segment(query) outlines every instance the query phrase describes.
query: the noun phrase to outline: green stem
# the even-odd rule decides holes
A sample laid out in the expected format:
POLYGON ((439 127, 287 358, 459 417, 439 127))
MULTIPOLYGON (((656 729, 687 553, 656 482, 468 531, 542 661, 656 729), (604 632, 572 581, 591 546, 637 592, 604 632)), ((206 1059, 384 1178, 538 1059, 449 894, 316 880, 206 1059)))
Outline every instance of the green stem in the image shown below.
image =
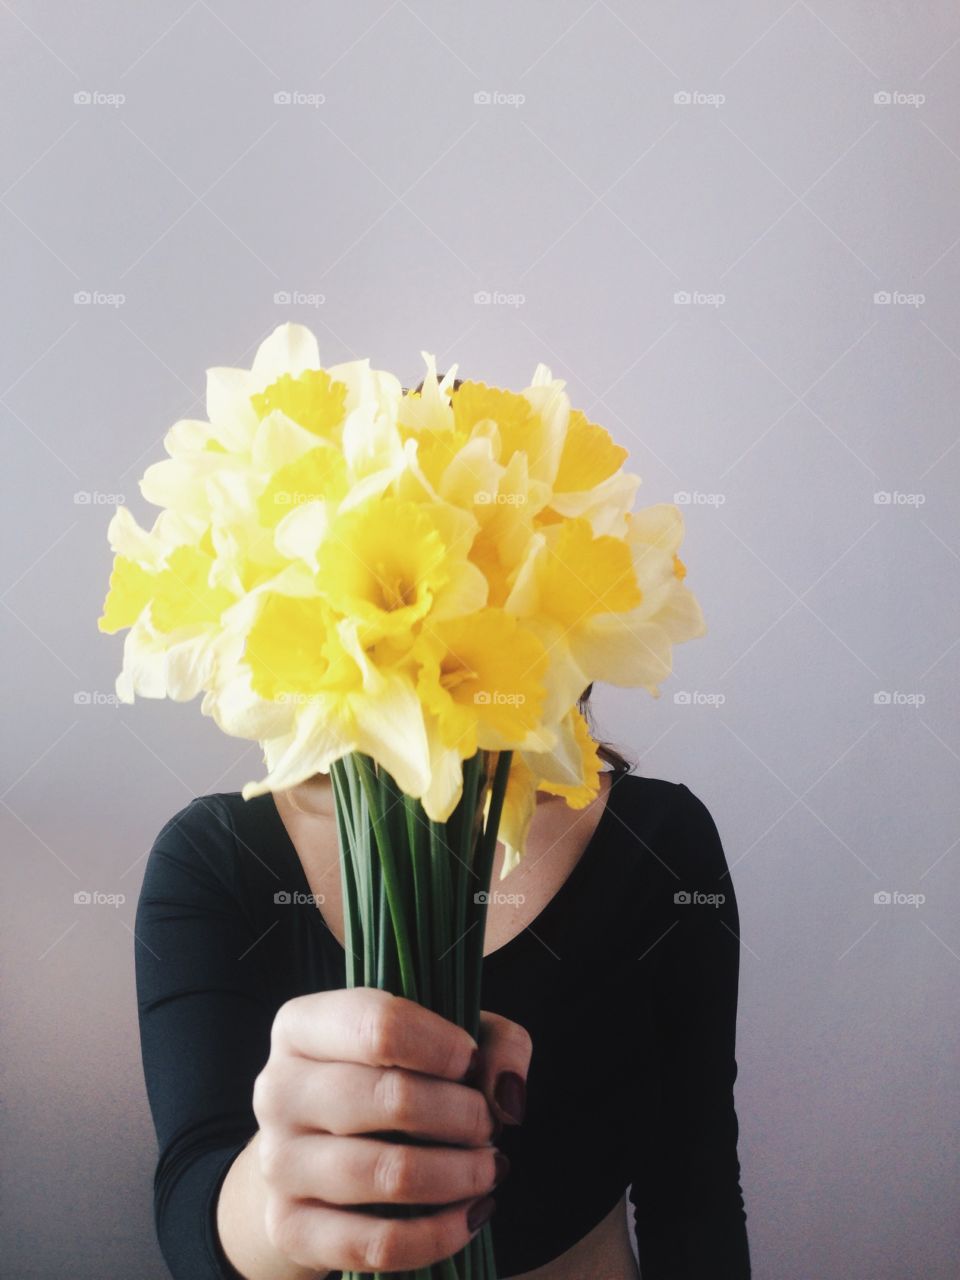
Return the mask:
POLYGON ((331 765, 330 774, 334 791, 344 908, 346 967, 347 985, 352 988, 357 985, 357 971, 356 932, 360 924, 357 890, 356 857, 356 842, 350 819, 351 811, 346 798, 346 785, 342 766, 338 760, 331 765))
POLYGON ((418 812, 419 802, 412 797, 404 795, 403 802, 413 879, 414 908, 417 945, 418 976, 420 983, 420 998, 425 1007, 433 1008, 433 995, 430 920, 433 891, 429 863, 429 848, 421 816, 418 812))
POLYGON ((356 756, 359 777, 365 793, 370 811, 378 851, 386 898, 393 924, 393 931, 398 955, 402 990, 401 994, 410 999, 417 1000, 417 983, 413 966, 407 922, 402 909, 402 901, 395 861, 377 792, 376 779, 370 758, 358 752, 356 756))
POLYGON ((475 922, 469 937, 472 959, 470 974, 473 985, 468 1005, 472 1022, 466 1029, 476 1038, 479 1033, 479 1021, 486 912, 486 897, 491 889, 492 872, 501 815, 512 758, 512 752, 500 752, 497 756, 487 820, 479 844, 476 862, 476 891, 481 900, 472 899, 471 923, 475 922))
MULTIPOLYGON (((463 794, 455 812, 445 824, 428 819, 419 800, 404 794, 390 775, 365 754, 355 751, 332 766, 341 854, 349 985, 356 985, 362 949, 365 985, 378 985, 414 999, 478 1036, 486 901, 475 901, 479 891, 489 891, 498 831, 511 759, 510 753, 497 753, 488 820, 481 820, 494 754, 480 750, 463 765, 463 794)), ((459 1254, 429 1267, 403 1273, 402 1280, 495 1280, 495 1269, 489 1223, 459 1254)), ((391 1276, 344 1272, 344 1280, 391 1280, 391 1276)), ((412 1216, 418 1207, 390 1205, 391 1216, 412 1216)), ((390 1135, 400 1141, 416 1139, 390 1135)))
POLYGON ((433 933, 433 952, 434 982, 437 995, 436 1011, 449 1020, 453 1017, 452 1000, 450 949, 453 942, 452 933, 449 861, 443 843, 444 825, 428 819, 431 875, 434 890, 433 933))
POLYGON ((461 1025, 469 1029, 479 1024, 479 998, 478 985, 474 980, 476 941, 469 937, 470 925, 474 915, 471 905, 479 888, 476 875, 478 814, 478 794, 480 778, 486 767, 486 752, 479 750, 463 765, 463 785, 457 843, 461 865, 458 895, 459 923, 463 944, 461 948, 462 964, 458 969, 458 979, 464 994, 464 1017, 461 1025))

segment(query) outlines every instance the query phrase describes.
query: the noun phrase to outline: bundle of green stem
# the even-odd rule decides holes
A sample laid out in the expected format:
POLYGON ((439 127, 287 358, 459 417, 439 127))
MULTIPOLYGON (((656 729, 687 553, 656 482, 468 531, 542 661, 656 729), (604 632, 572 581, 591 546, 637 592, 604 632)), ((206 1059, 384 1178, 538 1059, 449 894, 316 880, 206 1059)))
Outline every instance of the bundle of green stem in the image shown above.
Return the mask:
MULTIPOLYGON (((463 795, 446 822, 431 821, 419 800, 402 792, 393 778, 368 755, 355 751, 331 765, 340 852, 348 986, 374 986, 415 1001, 467 1030, 477 1040, 479 1029, 484 932, 496 842, 512 753, 479 751, 463 764, 463 795), (491 794, 486 823, 483 818, 488 786, 491 794)), ((489 1223, 454 1257, 414 1271, 383 1273, 343 1272, 343 1280, 380 1280, 381 1273, 397 1280, 497 1280, 489 1223)), ((429 1207, 389 1204, 368 1207, 382 1216, 410 1216, 429 1211, 429 1207)), ((378 1138, 415 1143, 415 1135, 383 1132, 378 1138)))

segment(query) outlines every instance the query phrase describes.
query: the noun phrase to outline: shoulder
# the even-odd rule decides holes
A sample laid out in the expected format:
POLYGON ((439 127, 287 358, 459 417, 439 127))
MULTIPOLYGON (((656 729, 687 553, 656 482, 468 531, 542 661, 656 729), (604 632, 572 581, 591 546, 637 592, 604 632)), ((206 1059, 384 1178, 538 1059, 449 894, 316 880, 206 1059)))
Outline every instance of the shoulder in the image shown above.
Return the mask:
POLYGON ((684 784, 658 778, 627 774, 616 784, 623 789, 623 795, 617 807, 618 815, 636 841, 640 853, 675 877, 697 875, 706 881, 725 877, 728 869, 721 838, 712 814, 704 801, 684 784))
POLYGON ((148 854, 141 897, 182 897, 185 892, 205 891, 212 894, 222 890, 238 893, 241 862, 263 859, 257 823, 248 821, 240 808, 244 803, 239 793, 223 792, 196 796, 166 820, 155 836, 148 854), (250 860, 238 856, 244 849, 254 856, 250 860))
POLYGON ((214 793, 196 797, 166 820, 152 841, 151 857, 175 859, 185 854, 211 861, 233 844, 234 830, 228 793, 214 793))
POLYGON ((229 869, 234 844, 228 810, 220 793, 195 797, 166 820, 153 838, 147 857, 139 901, 140 911, 153 904, 175 901, 184 903, 201 895, 212 897, 223 890, 230 878, 229 869))

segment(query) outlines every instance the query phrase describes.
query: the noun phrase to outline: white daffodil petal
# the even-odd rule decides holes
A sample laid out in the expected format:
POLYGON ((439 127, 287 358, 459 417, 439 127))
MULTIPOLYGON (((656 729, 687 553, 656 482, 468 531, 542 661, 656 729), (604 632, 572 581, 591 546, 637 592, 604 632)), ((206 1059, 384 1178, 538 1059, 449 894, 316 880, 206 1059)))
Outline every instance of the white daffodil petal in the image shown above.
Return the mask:
POLYGON ((253 691, 251 684, 251 674, 248 668, 242 668, 221 684, 219 688, 206 694, 201 705, 202 712, 213 719, 220 729, 233 736, 261 740, 276 738, 292 733, 297 709, 295 701, 271 701, 262 698, 253 691))
POLYGON ((201 634, 170 644, 164 653, 164 674, 167 696, 174 701, 188 701, 195 697, 215 679, 219 646, 223 638, 211 627, 201 634))
POLYGON ((573 727, 573 717, 567 714, 555 729, 555 744, 550 751, 524 751, 524 760, 537 779, 561 786, 580 786, 585 784, 582 752, 573 727))
POLYGON ((420 798, 426 815, 434 822, 446 822, 454 811, 462 796, 463 763, 459 753, 454 749, 442 747, 435 733, 430 733, 430 783, 420 798))
POLYGON ((628 526, 627 516, 641 482, 640 475, 618 471, 591 490, 551 494, 549 501, 551 508, 569 519, 582 516, 589 520, 594 536, 609 535, 624 539, 628 526))
POLYGON ((645 546, 652 546, 671 556, 677 552, 684 536, 684 518, 675 504, 660 503, 631 512, 626 539, 636 555, 642 553, 645 546))
POLYGON ((656 615, 656 621, 665 631, 674 645, 704 636, 707 631, 705 620, 699 601, 690 590, 682 585, 678 585, 671 591, 665 604, 656 615))
POLYGON ((383 493, 392 485, 403 470, 403 461, 379 471, 372 472, 355 482, 340 504, 338 510, 343 511, 359 506, 383 493))
POLYGON ((107 535, 111 550, 116 554, 150 567, 156 567, 161 561, 167 549, 153 533, 142 529, 131 512, 124 506, 117 506, 108 526, 107 535))
POLYGON ((546 553, 546 540, 543 534, 538 532, 531 536, 529 548, 523 561, 520 566, 504 607, 509 612, 521 617, 533 616, 539 608, 539 590, 536 578, 537 561, 546 553))
POLYGON ((139 483, 141 494, 149 503, 172 509, 184 509, 194 512, 207 509, 206 488, 206 479, 215 472, 215 465, 207 468, 183 458, 171 458, 148 466, 139 483))
POLYGON ((168 429, 163 440, 163 446, 171 457, 203 451, 207 443, 215 435, 211 425, 208 421, 184 419, 176 422, 168 429))
POLYGON ((455 576, 437 592, 429 615, 434 622, 476 612, 487 604, 489 592, 489 583, 483 572, 470 561, 465 560, 458 566, 455 576))
POLYGON ((351 699, 357 735, 361 750, 372 756, 388 770, 403 791, 410 795, 421 796, 430 782, 430 756, 422 705, 409 679, 391 676, 385 678, 382 690, 374 697, 354 694, 351 699))
POLYGON ((432 354, 421 351, 426 367, 423 389, 419 395, 405 396, 399 406, 399 418, 405 427, 419 434, 425 431, 452 431, 454 418, 449 396, 456 373, 457 365, 453 365, 446 371, 442 383, 437 381, 436 359, 432 354))
POLYGON ((256 471, 266 475, 296 461, 306 453, 318 447, 333 448, 315 434, 287 417, 282 411, 277 409, 267 414, 259 424, 253 438, 251 449, 251 462, 256 471))
POLYGON ((331 519, 327 503, 322 500, 301 503, 278 523, 274 532, 274 543, 279 552, 291 560, 301 560, 316 573, 318 567, 316 552, 327 532, 331 519))
POLYGON ((490 502, 490 495, 496 494, 504 468, 496 459, 491 440, 487 437, 478 437, 470 439, 455 455, 445 469, 438 490, 439 496, 448 503, 469 509, 475 505, 490 502))
POLYGON ((157 638, 146 617, 141 617, 133 625, 124 639, 122 670, 116 679, 115 688, 119 699, 125 703, 133 703, 137 695, 150 698, 162 698, 166 696, 166 677, 164 663, 165 643, 157 638))
POLYGON ((669 637, 663 627, 653 622, 642 621, 629 614, 605 614, 590 619, 569 638, 573 658, 592 680, 601 679, 606 683, 624 687, 640 686, 652 693, 672 672, 672 653, 669 637))
POLYGON ((248 370, 226 367, 213 367, 206 370, 206 410, 216 439, 228 450, 242 452, 247 448, 259 422, 251 400, 252 394, 258 390, 248 370))
POLYGON ((285 374, 297 377, 306 370, 320 369, 319 347, 315 335, 304 325, 288 322, 278 326, 259 346, 251 368, 251 376, 256 390, 261 391, 285 374))
POLYGON ((267 739, 263 746, 268 773, 261 781, 246 783, 242 789, 243 799, 249 799, 269 791, 286 790, 305 781, 316 773, 328 771, 331 760, 358 748, 357 743, 343 737, 340 723, 328 698, 319 695, 316 700, 301 707, 298 712, 294 732, 276 739, 267 739))

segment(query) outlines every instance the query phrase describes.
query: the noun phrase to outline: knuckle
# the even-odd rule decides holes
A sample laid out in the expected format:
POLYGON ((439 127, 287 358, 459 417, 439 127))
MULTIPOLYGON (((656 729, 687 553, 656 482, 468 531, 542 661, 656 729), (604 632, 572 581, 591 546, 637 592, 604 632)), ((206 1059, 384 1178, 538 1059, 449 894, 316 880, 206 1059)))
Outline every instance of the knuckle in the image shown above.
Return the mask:
POLYGON ((445 1077, 451 1077, 455 1074, 454 1067, 458 1066, 463 1054, 462 1046, 459 1036, 449 1035, 445 1040, 444 1045, 445 1051, 442 1068, 440 1074, 445 1077))
POLYGON ((256 1117, 261 1124, 272 1119, 275 1114, 275 1107, 279 1092, 275 1088, 275 1078, 273 1069, 268 1065, 263 1068, 255 1079, 252 1092, 252 1106, 256 1117))
POLYGON ((398 1036, 399 1008, 395 997, 385 1001, 377 1000, 366 1005, 360 1016, 359 1032, 361 1043, 366 1054, 375 1062, 389 1061, 394 1057, 398 1036))
POLYGON ((261 1132, 258 1153, 258 1162, 261 1174, 266 1182, 276 1185, 281 1182, 283 1173, 289 1166, 289 1155, 287 1143, 270 1136, 261 1132))
POLYGON ((273 1247, 286 1256, 294 1259, 304 1248, 303 1217, 297 1210, 295 1203, 280 1196, 270 1195, 267 1199, 265 1207, 265 1230, 268 1238, 273 1247))
POLYGON ((494 1148, 490 1148, 489 1152, 484 1154, 483 1158, 474 1162, 471 1193, 471 1197, 488 1193, 494 1183, 496 1175, 495 1154, 494 1148))
POLYGON ((430 1220, 430 1231, 426 1246, 429 1251, 431 1262, 448 1257, 461 1247, 462 1241, 459 1237, 455 1225, 446 1214, 430 1220))
POLYGON ((520 1024, 512 1021, 505 1021, 500 1032, 501 1042, 512 1052, 526 1060, 532 1056, 533 1044, 532 1038, 528 1030, 520 1024))
POLYGON ((378 1194, 382 1194, 385 1199, 390 1201, 413 1193, 416 1180, 415 1156, 411 1147, 400 1144, 385 1144, 375 1162, 373 1182, 378 1194))
POLYGON ((364 1270, 376 1272, 397 1269, 403 1237, 403 1229, 398 1220, 382 1220, 375 1227, 366 1241, 364 1252, 364 1270))
POLYGON ((252 1094, 252 1104, 255 1115, 259 1122, 275 1122, 282 1119, 289 1099, 296 1096, 291 1070, 274 1059, 268 1061, 255 1079, 252 1094))
POLYGON ((494 1126, 494 1120, 487 1100, 485 1095, 476 1090, 470 1092, 475 1095, 471 1100, 471 1105, 473 1109, 471 1131, 479 1140, 485 1140, 492 1133, 494 1126))
POLYGON ((380 1113, 391 1123, 389 1127, 401 1129, 412 1120, 414 1104, 414 1086, 409 1076, 402 1069, 386 1068, 380 1074, 375 1089, 376 1100, 380 1113))
POLYGON ((299 1015, 299 1003, 302 997, 295 997, 281 1005, 275 1014, 271 1029, 271 1041, 273 1046, 289 1043, 292 1028, 299 1015))

